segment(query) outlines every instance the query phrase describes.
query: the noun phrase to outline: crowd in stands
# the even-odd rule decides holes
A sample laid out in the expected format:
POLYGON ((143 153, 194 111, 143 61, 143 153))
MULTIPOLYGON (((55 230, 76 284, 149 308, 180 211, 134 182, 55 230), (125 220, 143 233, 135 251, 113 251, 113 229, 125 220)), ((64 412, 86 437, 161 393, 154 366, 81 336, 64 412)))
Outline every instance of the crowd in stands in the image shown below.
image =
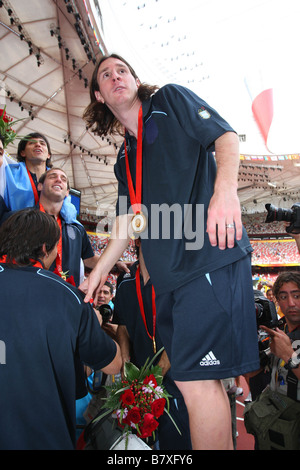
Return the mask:
POLYGON ((93 214, 85 213, 80 213, 80 221, 84 224, 86 222, 92 222, 96 224, 98 223, 99 219, 99 217, 93 214))
MULTIPOLYGON (((107 245, 109 238, 108 234, 87 232, 93 249, 95 253, 101 255, 105 249, 107 245)), ((136 261, 136 256, 134 240, 132 240, 127 248, 124 252, 122 257, 121 258, 122 261, 126 262, 131 263, 136 261)))
MULTIPOLYGON (((266 234, 276 238, 279 234, 289 236, 286 232, 284 223, 280 222, 269 223, 265 223, 266 214, 247 214, 243 216, 243 222, 251 241, 253 249, 252 259, 253 271, 253 284, 259 279, 269 285, 273 285, 279 272, 273 273, 264 273, 263 275, 255 273, 255 266, 267 266, 274 267, 300 265, 300 256, 294 239, 285 239, 269 240, 265 239, 266 234), (251 239, 252 234, 256 238, 262 235, 263 240, 251 239)), ((109 233, 98 233, 87 231, 92 246, 95 253, 101 255, 107 245, 109 238, 109 233)), ((128 263, 136 262, 136 256, 134 243, 133 240, 123 254, 121 260, 128 263)), ((93 221, 97 225, 97 217, 88 214, 84 214, 80 217, 82 221, 93 221)), ((115 288, 116 282, 116 276, 111 273, 109 280, 115 288)))
POLYGON ((274 271, 270 273, 270 272, 267 273, 265 272, 262 274, 255 273, 252 275, 253 287, 258 288, 257 286, 262 283, 264 283, 265 286, 273 286, 274 283, 277 277, 278 277, 279 271, 274 271))
MULTIPOLYGON (((294 240, 263 241, 251 240, 251 242, 253 249, 252 261, 253 265, 279 265, 300 264, 300 257, 294 240)), ((108 242, 109 237, 105 234, 97 234, 89 232, 88 233, 89 238, 94 251, 97 254, 101 254, 104 250, 108 242)), ((133 241, 122 255, 122 261, 129 262, 134 262, 136 259, 133 241)))
POLYGON ((243 214, 243 223, 246 229, 248 236, 250 237, 253 235, 268 235, 284 234, 286 233, 285 226, 283 222, 277 222, 267 223, 265 222, 267 214, 267 212, 262 214, 243 214))
MULTIPOLYGON (((109 239, 109 235, 105 233, 96 233, 87 231, 88 236, 92 247, 95 254, 100 255, 102 254, 106 247, 109 239)), ((134 240, 132 240, 120 259, 120 261, 131 264, 136 261, 137 257, 136 256, 136 252, 134 240)), ((107 281, 111 283, 114 289, 116 288, 117 279, 118 271, 115 273, 114 271, 109 274, 107 281)))
MULTIPOLYGON (((275 236, 279 234, 286 234, 286 230, 284 222, 279 222, 267 223, 265 222, 267 213, 243 214, 243 223, 246 229, 248 235, 251 239, 251 235, 266 235, 275 236)), ((81 213, 79 219, 83 225, 92 223, 96 226, 99 225, 99 217, 91 214, 81 213)))
MULTIPOLYGON (((243 222, 251 241, 253 249, 252 261, 253 265, 287 265, 300 264, 300 256, 296 245, 294 239, 274 240, 251 240, 251 235, 264 235, 268 234, 275 237, 279 234, 284 234, 288 236, 283 222, 276 222, 269 224, 265 224, 265 214, 252 214, 243 216, 243 222)), ((95 253, 100 254, 103 252, 108 242, 109 237, 109 233, 103 233, 87 232, 91 243, 95 253)), ((135 249, 132 241, 123 254, 122 261, 128 262, 132 262, 136 260, 135 249)), ((92 216, 88 215, 89 222, 92 216)))
POLYGON ((251 244, 253 248, 252 261, 252 265, 300 265, 300 256, 296 244, 294 240, 263 241, 259 241, 251 240, 251 244))

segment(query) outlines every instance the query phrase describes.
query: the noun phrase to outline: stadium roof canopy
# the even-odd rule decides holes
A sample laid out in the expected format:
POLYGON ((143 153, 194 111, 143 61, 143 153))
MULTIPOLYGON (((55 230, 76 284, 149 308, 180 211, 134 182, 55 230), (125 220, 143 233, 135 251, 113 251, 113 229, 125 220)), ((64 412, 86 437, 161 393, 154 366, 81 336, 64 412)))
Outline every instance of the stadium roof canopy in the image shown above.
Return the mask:
MULTIPOLYGON (((298 83, 299 71, 297 25, 300 7, 298 0, 288 0, 283 4, 278 0, 188 0, 184 2, 173 0, 89 0, 2 0, 0 9, 1 87, 1 108, 6 105, 6 111, 13 119, 23 119, 14 127, 20 135, 38 131, 49 137, 54 164, 63 168, 70 178, 71 186, 81 192, 81 211, 99 215, 108 214, 113 215, 117 189, 113 168, 122 139, 115 136, 100 138, 88 132, 82 118, 83 111, 89 102, 89 81, 96 61, 105 53, 115 52, 121 54, 133 65, 141 80, 162 85, 168 82, 175 82, 190 87, 224 116, 240 135, 241 162, 239 188, 240 201, 245 212, 263 211, 265 203, 271 202, 282 207, 289 207, 300 198, 299 184, 300 176, 299 90, 298 83), (274 92, 274 115, 267 146, 252 115, 251 107, 257 88, 257 84, 270 87, 274 92)), ((16 153, 16 143, 7 148, 13 158, 16 153)))

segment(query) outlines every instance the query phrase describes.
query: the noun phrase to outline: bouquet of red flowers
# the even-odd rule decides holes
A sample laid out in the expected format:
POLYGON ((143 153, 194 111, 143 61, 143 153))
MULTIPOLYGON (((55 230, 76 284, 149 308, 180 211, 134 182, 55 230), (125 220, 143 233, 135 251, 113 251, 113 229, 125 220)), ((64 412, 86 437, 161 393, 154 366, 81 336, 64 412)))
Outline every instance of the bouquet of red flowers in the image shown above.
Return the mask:
POLYGON ((17 132, 12 129, 13 124, 14 125, 18 122, 24 120, 22 119, 14 120, 6 114, 6 107, 5 105, 4 109, 0 109, 0 132, 1 134, 4 138, 4 143, 3 145, 4 149, 17 138, 21 138, 21 136, 19 136, 15 133, 17 132))
POLYGON ((162 352, 163 348, 152 358, 151 363, 147 360, 144 366, 140 369, 130 362, 125 363, 124 368, 124 378, 106 387, 108 394, 103 407, 106 411, 97 420, 102 418, 106 415, 112 413, 112 416, 118 420, 118 424, 127 434, 135 432, 140 439, 145 439, 153 435, 159 425, 158 418, 165 412, 167 413, 177 429, 180 432, 169 413, 169 395, 162 384, 163 378, 160 367, 153 365, 155 358, 162 352))

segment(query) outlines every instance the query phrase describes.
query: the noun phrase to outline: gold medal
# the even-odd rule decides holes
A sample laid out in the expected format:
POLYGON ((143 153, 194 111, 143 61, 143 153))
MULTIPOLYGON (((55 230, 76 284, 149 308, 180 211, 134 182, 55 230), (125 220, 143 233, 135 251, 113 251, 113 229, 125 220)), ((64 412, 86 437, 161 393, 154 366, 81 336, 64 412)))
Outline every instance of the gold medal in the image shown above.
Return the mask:
POLYGON ((147 220, 144 214, 140 211, 142 200, 142 146, 143 124, 143 115, 142 104, 139 109, 138 120, 137 150, 136 153, 136 184, 134 189, 132 178, 130 171, 129 160, 127 150, 126 141, 126 137, 124 140, 125 159, 127 180, 128 186, 131 205, 135 213, 131 221, 131 225, 134 233, 138 234, 142 232, 146 229, 147 225, 147 220))
POLYGON ((132 228, 135 233, 140 233, 144 231, 146 229, 147 225, 147 220, 145 216, 142 212, 137 212, 133 217, 131 222, 132 228))

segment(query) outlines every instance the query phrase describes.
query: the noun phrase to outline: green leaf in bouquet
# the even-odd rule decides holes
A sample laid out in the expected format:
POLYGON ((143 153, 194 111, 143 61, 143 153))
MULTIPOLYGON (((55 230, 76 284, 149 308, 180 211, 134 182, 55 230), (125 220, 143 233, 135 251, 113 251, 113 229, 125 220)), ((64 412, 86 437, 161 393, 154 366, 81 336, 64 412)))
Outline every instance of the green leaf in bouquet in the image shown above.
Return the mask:
POLYGON ((165 411, 172 422, 179 434, 182 435, 182 434, 176 423, 169 412, 169 409, 166 409, 165 407, 164 411, 165 411))
MULTIPOLYGON (((164 347, 162 347, 153 357, 150 361, 150 358, 148 357, 144 365, 141 367, 139 375, 139 380, 143 380, 145 377, 151 373, 150 370, 152 365, 160 354, 161 354, 164 349, 164 347)), ((160 370, 161 372, 161 369, 160 370)))
POLYGON ((139 377, 140 371, 137 366, 130 362, 126 362, 124 365, 124 375, 129 382, 131 382, 138 379, 139 377))
POLYGON ((152 366, 150 369, 150 374, 152 374, 154 375, 156 379, 157 385, 162 385, 163 379, 162 370, 160 366, 156 365, 157 366, 152 366))
POLYGON ((150 368, 160 354, 163 352, 164 348, 163 346, 157 353, 153 356, 148 365, 148 368, 150 368))
POLYGON ((113 412, 109 409, 107 410, 100 415, 100 414, 93 419, 93 423, 96 423, 103 418, 108 415, 112 413, 113 412))
POLYGON ((101 408, 109 408, 112 410, 118 407, 119 406, 120 396, 124 391, 130 388, 130 384, 126 385, 121 382, 117 382, 112 385, 108 385, 104 387, 107 393, 107 397, 103 397, 104 404, 101 408))

